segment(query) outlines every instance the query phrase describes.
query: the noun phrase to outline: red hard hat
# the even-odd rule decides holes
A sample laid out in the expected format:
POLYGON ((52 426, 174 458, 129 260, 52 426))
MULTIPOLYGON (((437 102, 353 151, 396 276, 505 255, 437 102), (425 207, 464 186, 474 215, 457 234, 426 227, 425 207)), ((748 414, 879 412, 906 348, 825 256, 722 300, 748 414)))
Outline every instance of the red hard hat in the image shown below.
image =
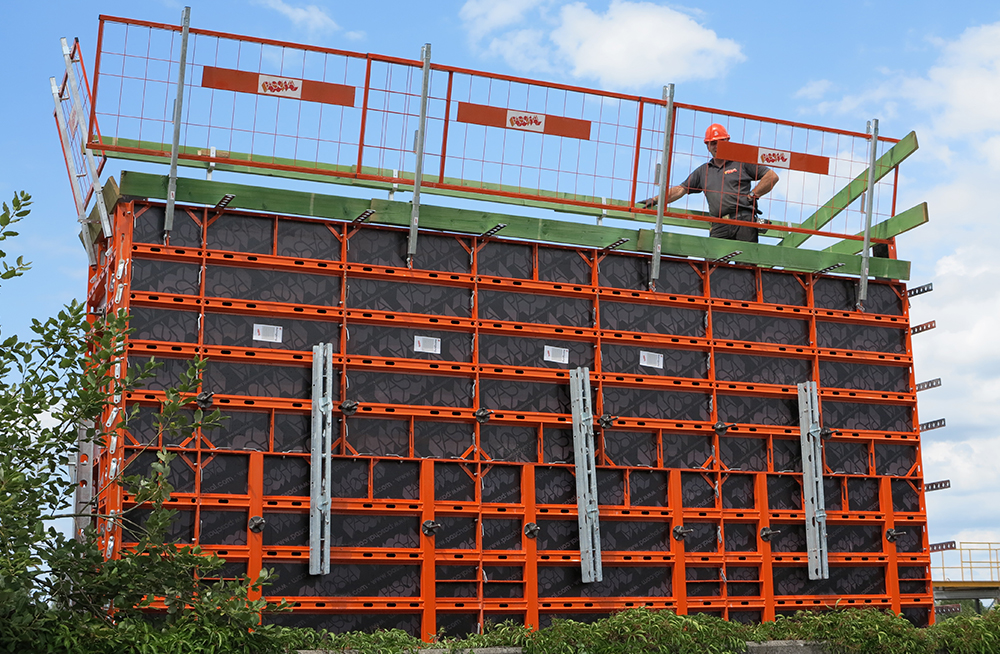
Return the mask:
POLYGON ((730 138, 730 136, 724 127, 719 124, 712 124, 707 128, 704 139, 705 143, 721 140, 728 139, 730 138))

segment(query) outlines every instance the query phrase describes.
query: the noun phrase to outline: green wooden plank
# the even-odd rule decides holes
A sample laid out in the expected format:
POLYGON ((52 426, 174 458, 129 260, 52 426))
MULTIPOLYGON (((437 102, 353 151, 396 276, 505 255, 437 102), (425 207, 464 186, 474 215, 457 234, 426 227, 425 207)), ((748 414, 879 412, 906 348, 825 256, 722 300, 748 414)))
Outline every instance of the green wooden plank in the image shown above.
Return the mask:
MULTIPOLYGON (((471 190, 448 189, 422 186, 423 193, 551 210, 577 215, 606 216, 617 219, 649 223, 655 223, 655 215, 633 212, 627 202, 600 197, 541 190, 537 191, 539 199, 519 198, 485 194, 472 189, 481 189, 514 193, 521 192, 518 188, 499 184, 478 182, 446 177, 444 183, 454 186, 464 186, 471 190), (607 214, 600 208, 584 206, 569 206, 550 199, 609 204, 621 208, 608 210, 607 214)), ((215 169, 222 171, 339 184, 384 190, 392 189, 393 183, 342 176, 355 173, 355 166, 344 166, 275 157, 254 157, 255 161, 280 165, 316 169, 316 173, 260 168, 239 163, 250 160, 250 155, 243 153, 225 152, 226 158, 217 161, 215 169)), ((127 139, 104 137, 104 143, 146 150, 145 154, 106 152, 109 157, 127 160, 155 163, 169 162, 170 146, 165 144, 127 139)), ((710 229, 711 223, 683 218, 664 216, 664 224, 706 230, 710 229)), ((393 170, 370 167, 362 167, 362 174, 377 176, 392 176, 393 170)), ((184 166, 204 170, 208 169, 208 163, 181 158, 178 163, 184 166)), ((180 146, 180 154, 207 156, 208 150, 192 147, 180 146)), ((411 181, 415 175, 407 172, 396 172, 397 177, 411 181)), ((437 175, 425 175, 424 181, 432 184, 438 181, 437 175)), ((703 212, 691 211, 691 215, 708 215, 703 212)))
MULTIPOLYGON (((745 242, 671 233, 663 233, 663 254, 710 259, 718 259, 736 251, 742 251, 733 261, 767 267, 812 272, 840 263, 845 265, 837 269, 838 274, 859 275, 861 270, 861 257, 847 254, 812 251, 767 244, 745 242)), ((906 261, 883 259, 870 259, 870 274, 889 279, 909 279, 910 263, 906 261)), ((639 251, 652 251, 654 230, 640 230, 639 251)))
MULTIPOLYGON (((220 182, 180 178, 177 182, 177 201, 214 206, 227 192, 235 196, 229 206, 233 208, 344 220, 352 220, 368 207, 377 211, 371 222, 395 225, 409 225, 411 203, 376 199, 370 200, 343 198, 298 191, 264 188, 220 182)), ((426 228, 477 234, 483 233, 499 223, 508 223, 499 236, 598 248, 607 246, 620 238, 631 239, 622 249, 651 253, 653 244, 653 230, 634 230, 502 214, 473 210, 440 207, 424 204, 421 208, 421 225, 426 228)), ((664 255, 717 259, 735 250, 743 250, 737 261, 763 266, 805 271, 814 271, 839 263, 846 264, 838 272, 860 275, 861 257, 843 253, 823 252, 665 232, 662 246, 664 255)), ((143 173, 123 172, 121 186, 121 195, 162 199, 166 197, 167 177, 143 173)), ((909 279, 909 262, 874 258, 871 262, 871 275, 893 279, 909 279)))
MULTIPOLYGON (((797 226, 809 229, 819 230, 861 196, 867 190, 868 168, 837 193, 814 213, 797 226)), ((915 132, 911 132, 876 160, 875 167, 875 182, 879 181, 919 148, 915 132)), ((812 235, 800 233, 788 233, 779 245, 790 247, 798 247, 812 235)))
MULTIPOLYGON (((896 215, 872 227, 871 234, 872 238, 888 239, 915 228, 929 221, 927 203, 922 203, 896 215)), ((863 248, 863 241, 845 239, 823 250, 829 252, 848 254, 859 254, 863 248)), ((862 236, 863 232, 856 235, 862 236)))

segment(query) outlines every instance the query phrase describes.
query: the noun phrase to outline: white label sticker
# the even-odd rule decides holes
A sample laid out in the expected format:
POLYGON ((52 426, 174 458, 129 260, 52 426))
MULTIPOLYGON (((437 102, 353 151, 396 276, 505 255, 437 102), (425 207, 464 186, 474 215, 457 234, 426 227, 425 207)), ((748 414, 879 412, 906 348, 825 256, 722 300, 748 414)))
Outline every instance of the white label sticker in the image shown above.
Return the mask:
POLYGON ((434 354, 441 354, 441 339, 432 337, 422 336, 414 336, 414 351, 418 352, 434 354))
POLYGON ((260 324, 253 324, 253 340, 258 341, 276 343, 282 343, 282 338, 283 328, 279 326, 260 324))
POLYGON ((548 345, 544 345, 544 360, 550 362, 565 364, 569 364, 569 350, 566 348, 562 348, 548 345))
POLYGON ((506 127, 513 129, 536 132, 540 133, 544 132, 545 118, 545 114, 520 111, 508 110, 507 113, 506 127))
POLYGON ((763 148, 758 148, 758 163, 769 166, 788 169, 790 166, 790 152, 763 148))
POLYGON ((294 98, 301 98, 303 80, 260 74, 258 80, 257 92, 264 95, 294 98))
POLYGON ((640 351, 640 358, 639 365, 641 366, 659 369, 663 369, 663 355, 659 353, 644 351, 640 351))

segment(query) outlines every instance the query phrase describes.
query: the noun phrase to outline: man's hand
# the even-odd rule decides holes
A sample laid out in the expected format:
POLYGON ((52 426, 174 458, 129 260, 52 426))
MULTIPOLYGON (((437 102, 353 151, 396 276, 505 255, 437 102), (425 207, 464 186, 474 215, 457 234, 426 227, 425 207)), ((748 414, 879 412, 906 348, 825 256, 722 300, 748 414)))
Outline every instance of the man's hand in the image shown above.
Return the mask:
POLYGON ((648 209, 657 206, 658 202, 658 197, 651 197, 639 203, 642 208, 648 209))

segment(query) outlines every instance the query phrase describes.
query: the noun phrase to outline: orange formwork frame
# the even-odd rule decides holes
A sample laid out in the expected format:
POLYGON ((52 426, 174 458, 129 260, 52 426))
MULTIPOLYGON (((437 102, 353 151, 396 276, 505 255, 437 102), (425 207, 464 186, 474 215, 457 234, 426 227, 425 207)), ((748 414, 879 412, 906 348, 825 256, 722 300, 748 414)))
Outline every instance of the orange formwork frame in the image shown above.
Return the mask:
MULTIPOLYGON (((921 623, 934 620, 906 288, 898 283, 873 283, 892 311, 874 314, 833 306, 815 293, 852 280, 824 275, 782 272, 709 261, 668 260, 696 277, 701 293, 653 292, 607 285, 607 272, 633 255, 468 236, 439 237, 471 258, 460 273, 443 261, 413 267, 360 261, 348 243, 389 243, 400 231, 380 227, 178 205, 178 220, 189 220, 198 243, 163 245, 137 237, 143 222, 162 215, 162 204, 120 201, 114 210, 114 235, 89 281, 88 304, 92 312, 130 310, 136 332, 129 337, 127 359, 154 356, 168 363, 204 356, 214 365, 258 366, 262 370, 308 370, 313 356, 310 350, 262 347, 260 342, 207 342, 208 318, 308 322, 336 337, 334 356, 343 401, 361 392, 348 378, 387 374, 474 384, 470 402, 449 406, 376 401, 362 397, 356 415, 340 418, 342 431, 334 440, 334 459, 366 476, 362 495, 332 498, 337 521, 384 520, 386 524, 474 524, 472 540, 459 547, 438 547, 441 535, 398 533, 399 546, 344 543, 331 549, 331 561, 338 570, 401 573, 419 592, 409 595, 300 592, 276 592, 296 605, 295 615, 321 625, 337 616, 341 626, 401 624, 424 635, 472 628, 485 620, 513 617, 536 627, 557 616, 595 616, 634 606, 665 608, 682 613, 711 612, 730 619, 767 620, 794 609, 851 605, 888 607, 921 623), (540 390, 567 384, 569 366, 499 362, 482 348, 486 338, 583 345, 595 352, 591 375, 597 415, 608 414, 606 392, 652 391, 708 399, 709 412, 699 417, 615 415, 597 433, 598 468, 620 482, 620 501, 600 504, 601 526, 663 529, 667 537, 647 550, 604 548, 604 564, 628 586, 628 575, 667 574, 664 583, 640 595, 600 590, 580 596, 550 591, 581 560, 571 541, 545 550, 551 530, 576 517, 576 503, 544 501, 545 474, 566 475, 573 467, 554 458, 554 430, 570 428, 569 413, 490 405, 483 384, 535 384, 540 390), (764 539, 760 529, 796 530, 805 516, 793 493, 776 504, 774 487, 796 483, 798 473, 778 466, 776 446, 797 442, 798 424, 734 421, 725 434, 714 429, 729 398, 774 404, 795 400, 796 386, 720 374, 720 358, 748 362, 801 362, 821 385, 820 402, 900 411, 909 429, 845 428, 826 445, 865 453, 852 470, 825 468, 841 494, 828 509, 829 526, 857 537, 848 550, 831 548, 830 566, 881 579, 881 591, 791 593, 785 573, 804 565, 807 554, 784 541, 764 539), (212 269, 258 275, 296 274, 336 282, 336 295, 314 304, 263 300, 232 290, 221 297, 208 284, 212 269), (407 312, 359 305, 350 284, 387 284, 469 293, 469 315, 407 312), (352 352, 363 328, 423 332, 473 342, 464 361, 352 352), (570 325, 488 317, 483 302, 487 293, 549 297, 550 303, 581 302, 593 309, 593 323, 570 325), (705 314, 700 334, 657 333, 602 324, 602 308, 613 306, 705 314), (706 357, 704 374, 675 376, 622 370, 607 348, 627 345, 706 357), (375 417, 405 424, 407 443, 392 457, 364 452, 344 424, 375 417), (787 343, 717 336, 722 323, 744 320, 804 323, 807 342, 787 343), (826 386, 820 370, 862 365, 906 380, 894 389, 826 386), (464 425, 474 434, 467 447, 446 458, 429 454, 417 427, 423 424, 464 425), (285 234, 303 226, 327 230, 335 245, 323 258, 279 255, 285 234), (897 351, 820 344, 827 329, 897 334, 897 351), (271 247, 219 249, 222 219, 263 226, 271 247), (413 465, 418 470, 416 495, 380 496, 375 484, 380 467, 413 465), (530 274, 520 278, 489 274, 490 250, 509 245, 530 253, 530 274), (534 459, 499 455, 485 430, 534 430, 534 459), (667 464, 667 449, 684 437, 706 438, 712 449, 704 460, 678 467, 667 464), (701 552, 668 534, 683 524, 718 529, 720 543, 701 552), (196 319, 197 328, 184 339, 154 338, 151 315, 196 319), (148 271, 198 269, 194 292, 169 292, 148 271), (502 471, 513 471, 515 501, 486 501, 484 480, 502 471), (439 497, 443 470, 462 470, 474 483, 471 497, 439 497), (485 546, 484 524, 518 524, 519 535, 503 550, 485 546), (651 474, 665 474, 666 496, 648 503, 633 484, 651 474), (744 469, 725 458, 736 441, 753 443, 764 455, 744 469), (554 281, 539 259, 568 261, 580 278, 554 281), (763 301, 778 283, 803 291, 798 305, 763 301), (753 526, 752 549, 730 550, 723 534, 753 526), (752 503, 727 507, 726 483, 746 483, 752 503), (649 437, 639 455, 621 448, 623 433, 649 437), (476 570, 476 578, 441 579, 458 566, 476 570), (723 279, 739 280, 747 295, 735 298, 723 279), (688 488, 713 489, 714 498, 692 500, 688 488), (529 523, 542 526, 538 538, 520 533, 529 523), (883 535, 894 528, 910 535, 891 542, 883 535), (493 411, 486 423, 476 421, 477 407, 493 411), (889 453, 905 452, 903 463, 888 461, 889 453)), ((97 514, 115 515, 135 505, 112 478, 155 445, 177 452, 178 480, 191 480, 171 500, 191 530, 182 534, 254 577, 264 566, 292 570, 309 558, 304 543, 275 544, 275 534, 234 527, 222 543, 208 527, 217 517, 296 516, 308 510, 309 496, 266 492, 276 466, 308 461, 308 453, 279 449, 277 418, 307 414, 312 407, 308 397, 233 393, 223 389, 215 394, 216 408, 267 417, 267 437, 251 448, 204 433, 178 444, 123 431, 116 451, 100 451, 97 514), (223 460, 245 466, 245 480, 225 489, 213 471, 223 460)), ((97 520, 109 555, 130 541, 117 520, 97 520)), ((164 394, 155 388, 135 391, 121 402, 155 408, 164 394)))

